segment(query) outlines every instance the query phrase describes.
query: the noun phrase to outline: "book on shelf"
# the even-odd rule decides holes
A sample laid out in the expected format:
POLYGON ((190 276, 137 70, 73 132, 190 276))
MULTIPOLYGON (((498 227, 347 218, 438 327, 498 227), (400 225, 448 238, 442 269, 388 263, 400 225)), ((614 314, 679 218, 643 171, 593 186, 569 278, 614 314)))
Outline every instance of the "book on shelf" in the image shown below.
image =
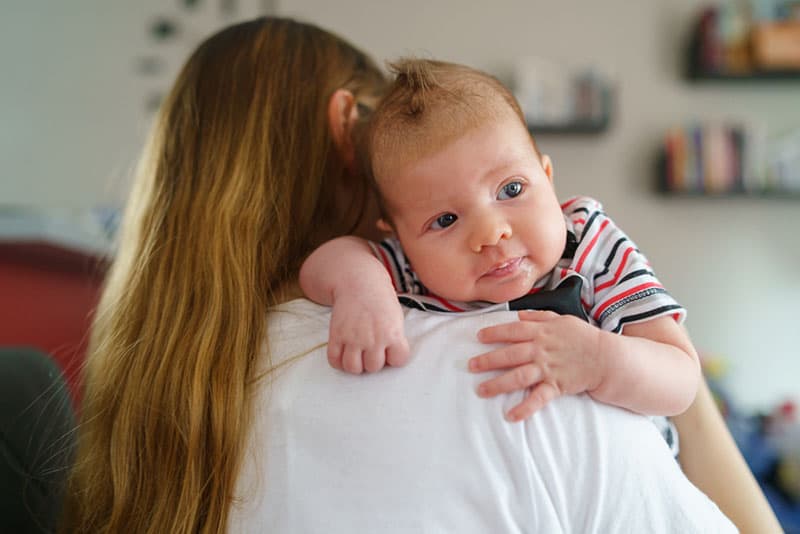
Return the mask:
POLYGON ((800 192, 800 131, 780 142, 774 142, 767 152, 763 129, 753 125, 730 124, 715 122, 702 123, 670 128, 664 136, 662 154, 664 163, 660 179, 661 189, 667 192, 715 195, 739 193, 750 193, 755 194, 785 192, 795 193, 800 192))

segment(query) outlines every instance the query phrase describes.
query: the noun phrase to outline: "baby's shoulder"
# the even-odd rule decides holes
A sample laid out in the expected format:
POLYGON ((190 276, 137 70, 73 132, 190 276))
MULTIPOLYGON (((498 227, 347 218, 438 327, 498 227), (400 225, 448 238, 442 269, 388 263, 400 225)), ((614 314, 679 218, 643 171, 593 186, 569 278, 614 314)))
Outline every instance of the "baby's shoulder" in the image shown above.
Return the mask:
POLYGON ((600 201, 588 196, 576 196, 569 198, 561 203, 561 209, 565 216, 570 219, 577 219, 584 218, 588 215, 599 212, 603 212, 603 207, 600 201))
POLYGON ((581 241, 587 228, 592 227, 598 218, 605 218, 605 215, 602 204, 597 200, 591 197, 585 196, 575 196, 561 203, 561 207, 567 226, 568 231, 574 235, 575 239, 579 242, 581 241))

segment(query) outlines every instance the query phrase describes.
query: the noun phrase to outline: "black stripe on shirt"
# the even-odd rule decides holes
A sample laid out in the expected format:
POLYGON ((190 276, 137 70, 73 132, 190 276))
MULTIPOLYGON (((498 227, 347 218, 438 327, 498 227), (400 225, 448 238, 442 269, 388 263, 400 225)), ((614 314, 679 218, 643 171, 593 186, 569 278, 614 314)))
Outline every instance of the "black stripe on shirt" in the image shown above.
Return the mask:
POLYGON ((607 318, 616 312, 621 308, 636 301, 659 294, 667 294, 666 290, 661 287, 650 287, 626 296, 616 301, 607 307, 597 319, 598 324, 603 324, 607 318))
POLYGON ((587 214, 587 216, 589 212, 588 208, 584 207, 577 207, 568 213, 568 215, 572 215, 576 213, 582 212, 587 214))
POLYGON ((408 292, 405 282, 404 270, 400 266, 398 260, 392 247, 391 247, 384 242, 378 244, 387 252, 393 263, 398 274, 399 282, 401 285, 402 293, 408 292))
POLYGON ((604 263, 604 270, 596 274, 594 277, 596 283, 597 279, 609 273, 610 266, 620 246, 624 242, 629 240, 625 237, 620 237, 617 241, 613 246, 611 250, 604 263))
POLYGON ((649 270, 645 269, 638 269, 640 270, 633 271, 629 273, 618 281, 616 285, 618 286, 627 281, 640 276, 651 276, 655 278, 655 276, 653 272, 649 270))
POLYGON ((414 290, 410 292, 413 294, 428 295, 429 293, 428 289, 417 279, 415 273, 409 268, 406 273, 411 277, 414 288, 414 290))
POLYGON ((620 319, 617 326, 613 331, 614 333, 620 332, 622 328, 625 324, 642 320, 665 314, 667 312, 672 311, 683 310, 682 306, 678 304, 674 304, 670 305, 667 305, 645 312, 624 317, 620 319))
POLYGON ((591 216, 586 222, 581 236, 581 242, 589 231, 592 225, 597 219, 600 216, 605 215, 599 211, 595 211, 591 216))
POLYGON ((415 299, 406 296, 402 296, 398 295, 398 300, 401 304, 406 307, 423 311, 449 312, 453 314, 453 310, 446 309, 426 302, 424 303, 415 299))
POLYGON ((574 256, 578 246, 577 238, 574 232, 567 230, 566 240, 565 247, 561 258, 570 260, 574 259, 574 256))

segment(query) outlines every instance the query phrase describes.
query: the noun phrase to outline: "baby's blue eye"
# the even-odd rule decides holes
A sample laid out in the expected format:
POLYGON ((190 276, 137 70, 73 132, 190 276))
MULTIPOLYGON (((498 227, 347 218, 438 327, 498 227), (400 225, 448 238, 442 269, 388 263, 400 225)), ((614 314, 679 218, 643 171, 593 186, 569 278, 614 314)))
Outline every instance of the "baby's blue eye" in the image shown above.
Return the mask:
POLYGON ((504 200, 516 197, 522 192, 523 186, 521 182, 515 181, 507 184, 503 187, 498 195, 498 200, 504 200))
POLYGON ((438 217, 431 225, 431 229, 443 229, 448 227, 454 223, 457 220, 458 216, 452 213, 447 213, 438 217))

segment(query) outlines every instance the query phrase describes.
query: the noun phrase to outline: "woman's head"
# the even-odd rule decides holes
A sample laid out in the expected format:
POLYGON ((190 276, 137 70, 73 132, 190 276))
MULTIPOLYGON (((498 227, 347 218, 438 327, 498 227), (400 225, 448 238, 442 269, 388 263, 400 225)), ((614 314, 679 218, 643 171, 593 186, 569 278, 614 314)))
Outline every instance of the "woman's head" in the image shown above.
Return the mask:
POLYGON ((140 164, 122 226, 118 253, 110 270, 95 319, 86 370, 79 450, 67 507, 67 529, 76 531, 211 532, 223 530, 246 434, 255 359, 264 342, 264 318, 280 287, 294 279, 305 256, 324 240, 353 230, 363 213, 369 186, 342 154, 341 139, 329 125, 334 94, 345 88, 355 99, 372 99, 383 90, 384 77, 368 57, 337 36, 311 25, 285 19, 263 18, 227 27, 201 44, 188 60, 160 110, 140 164))
MULTIPOLYGON (((359 176, 353 176, 335 146, 327 120, 331 96, 337 89, 346 88, 358 98, 371 98, 383 88, 383 77, 370 58, 343 40, 316 27, 287 19, 267 18, 247 22, 224 29, 200 45, 181 72, 159 118, 156 133, 154 187, 164 193, 171 205, 162 207, 166 215, 203 229, 203 241, 225 226, 234 233, 245 229, 263 233, 262 239, 281 272, 273 282, 281 282, 295 274, 305 254, 323 239, 352 230, 362 212, 365 190, 359 176), (344 187, 354 194, 352 210, 344 209, 336 193, 344 187)), ((231 246, 242 243, 236 235, 217 235, 231 246)))

